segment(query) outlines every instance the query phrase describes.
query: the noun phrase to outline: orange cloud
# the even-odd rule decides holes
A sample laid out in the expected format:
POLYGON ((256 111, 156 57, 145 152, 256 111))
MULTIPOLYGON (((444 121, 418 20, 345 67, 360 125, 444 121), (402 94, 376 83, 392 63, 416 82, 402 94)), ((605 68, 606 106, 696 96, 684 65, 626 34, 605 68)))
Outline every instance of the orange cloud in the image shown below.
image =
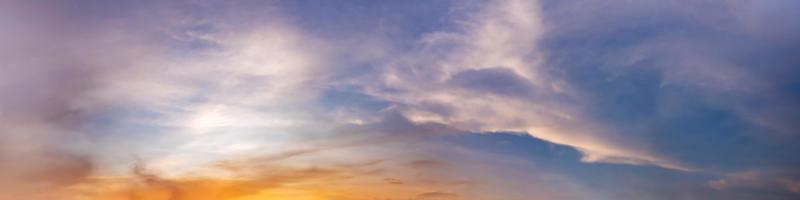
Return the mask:
POLYGON ((425 200, 440 200, 451 199, 455 199, 459 197, 459 195, 453 193, 439 192, 425 192, 427 193, 422 193, 418 195, 417 196, 418 199, 425 200))
MULTIPOLYGON (((352 164, 313 166, 288 166, 251 159, 242 160, 228 160, 215 163, 207 167, 222 171, 231 175, 216 177, 166 177, 146 168, 142 163, 133 166, 130 175, 122 177, 95 177, 61 190, 58 195, 68 200, 239 200, 262 199, 341 199, 362 200, 383 199, 440 199, 444 196, 431 196, 430 189, 449 190, 452 186, 429 181, 416 181, 412 178, 407 182, 385 176, 408 174, 402 170, 412 169, 403 165, 389 166, 380 161, 374 161, 352 164)), ((454 196, 445 199, 458 199, 454 196)))

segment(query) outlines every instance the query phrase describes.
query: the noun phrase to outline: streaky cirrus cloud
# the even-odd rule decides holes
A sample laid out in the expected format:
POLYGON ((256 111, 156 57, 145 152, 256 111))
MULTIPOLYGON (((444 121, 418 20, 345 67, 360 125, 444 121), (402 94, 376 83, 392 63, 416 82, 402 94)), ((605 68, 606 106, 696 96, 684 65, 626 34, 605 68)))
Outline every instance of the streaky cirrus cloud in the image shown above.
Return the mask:
POLYGON ((635 138, 621 136, 612 129, 594 121, 582 112, 593 103, 556 72, 546 65, 546 52, 539 48, 539 41, 546 30, 541 18, 539 4, 529 1, 488 2, 484 7, 468 15, 451 31, 442 31, 425 34, 413 51, 388 60, 377 81, 374 76, 361 81, 367 93, 390 102, 395 102, 405 115, 414 122, 438 122, 469 131, 480 132, 510 131, 527 133, 548 141, 575 147, 586 155, 581 159, 588 162, 604 162, 634 164, 645 164, 683 170, 691 170, 686 166, 661 156, 649 149, 635 138), (376 81, 382 85, 373 85, 376 81))

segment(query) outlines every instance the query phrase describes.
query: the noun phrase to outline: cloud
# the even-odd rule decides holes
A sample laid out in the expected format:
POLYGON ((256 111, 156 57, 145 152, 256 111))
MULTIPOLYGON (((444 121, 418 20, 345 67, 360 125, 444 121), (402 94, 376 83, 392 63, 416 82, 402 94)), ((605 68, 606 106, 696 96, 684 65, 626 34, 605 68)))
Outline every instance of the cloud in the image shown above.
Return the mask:
MULTIPOLYGON (((798 127, 794 122, 798 112, 794 56, 796 27, 774 25, 790 23, 788 10, 765 2, 695 2, 690 6, 658 1, 616 3, 533 1, 514 0, 481 2, 454 8, 443 17, 451 22, 433 30, 417 27, 396 39, 391 27, 376 34, 343 28, 327 29, 313 26, 333 21, 315 13, 290 13, 281 2, 250 2, 228 3, 220 1, 85 3, 0 2, 0 23, 5 27, 0 36, 7 44, 0 47, 0 131, 0 195, 50 197, 61 192, 101 199, 193 199, 263 195, 276 198, 456 198, 473 199, 503 197, 523 199, 537 195, 547 199, 581 198, 603 192, 587 191, 563 171, 549 170, 523 160, 453 147, 439 138, 459 134, 524 133, 549 142, 572 147, 581 154, 580 161, 653 166, 713 176, 708 185, 718 189, 752 187, 797 192, 797 179, 770 175, 749 176, 718 175, 747 168, 791 168, 797 159, 790 158, 798 127), (131 171, 131 154, 140 156, 147 167, 140 166, 131 171), (788 140, 765 142, 779 133, 788 140), (326 20, 304 22, 321 16, 326 20), (561 189, 570 194, 556 194, 561 189)), ((376 27, 389 27, 403 23, 375 18, 376 27)), ((366 19, 351 27, 371 27, 372 18, 366 19)))
MULTIPOLYGON (((73 15, 80 20, 95 20, 99 17, 107 17, 114 20, 101 20, 85 32, 97 37, 88 38, 85 46, 64 44, 70 47, 84 47, 90 50, 79 51, 87 55, 67 55, 70 59, 92 64, 90 78, 66 77, 70 80, 90 80, 85 91, 76 94, 80 105, 92 109, 88 118, 75 122, 86 129, 85 142, 93 144, 81 146, 109 171, 123 174, 130 154, 140 155, 144 160, 161 160, 150 164, 155 168, 185 169, 226 156, 246 154, 255 151, 277 151, 281 144, 294 138, 290 130, 307 125, 326 116, 317 116, 314 109, 324 77, 319 69, 326 46, 282 21, 277 13, 264 14, 229 4, 220 5, 219 9, 233 9, 241 11, 237 13, 219 12, 200 12, 216 4, 212 2, 180 2, 157 5, 153 2, 130 5, 130 12, 117 15, 103 11, 79 13, 71 7, 56 7, 60 11, 73 15), (240 22, 254 16, 250 25, 240 22), (99 51, 93 56, 89 51, 99 51)), ((116 9, 116 5, 97 4, 78 6, 74 9, 90 9, 94 6, 109 6, 116 9)), ((70 69, 65 71, 75 73, 80 71, 70 69)), ((69 73, 58 73, 64 78, 69 73)), ((182 170, 169 170, 177 174, 182 170)))
MULTIPOLYGON (((224 173, 202 173, 197 176, 170 176, 148 167, 140 160, 132 167, 129 175, 110 177, 96 176, 66 188, 59 195, 80 199, 123 199, 127 200, 136 199, 170 200, 193 199, 243 199, 276 198, 309 199, 359 199, 382 198, 444 199, 463 199, 457 194, 468 190, 489 192, 502 185, 473 185, 464 179, 477 181, 484 180, 483 176, 474 176, 469 173, 452 173, 454 169, 463 169, 459 167, 447 168, 412 168, 402 164, 417 162, 409 160, 415 156, 393 156, 390 160, 361 162, 321 161, 328 156, 324 152, 306 156, 317 157, 310 162, 275 162, 271 157, 223 160, 207 167, 224 173), (430 192, 431 190, 444 191, 454 191, 449 193, 437 192, 430 192), (391 176, 400 178, 381 178, 391 176)), ((438 145, 427 146, 419 144, 415 153, 429 152, 442 152, 432 148, 443 148, 438 145)), ((477 165, 483 161, 458 161, 460 165, 477 165)), ((482 155, 483 158, 504 162, 503 159, 482 155)), ((382 148, 396 148, 408 145, 405 143, 382 148)), ((445 162, 427 159, 424 163, 434 163, 445 162)), ((505 176, 501 172, 491 176, 505 176)), ((506 177, 506 181, 517 180, 506 177)), ((529 184, 532 179, 524 178, 529 184)), ((377 157, 386 157, 386 154, 381 154, 377 157)), ((465 199, 475 199, 469 196, 465 199)))
MULTIPOLYGON (((100 199, 155 199, 173 200, 194 199, 234 199, 252 197, 276 197, 268 194, 270 190, 278 190, 291 185, 319 181, 326 182, 337 179, 345 178, 342 173, 346 172, 339 169, 311 168, 294 168, 273 166, 256 171, 252 168, 236 173, 248 173, 241 176, 226 178, 166 178, 149 171, 143 165, 138 165, 133 168, 133 177, 127 177, 96 179, 92 182, 84 182, 74 186, 63 194, 73 196, 77 198, 100 199), (98 187, 104 185, 112 185, 115 187, 98 187)), ((299 194, 295 197, 301 197, 313 196, 313 190, 303 194, 299 194)))
POLYGON ((101 173, 107 175, 122 174, 130 154, 139 154, 149 160, 162 160, 162 165, 178 168, 203 162, 202 156, 187 156, 197 150, 226 155, 259 148, 258 143, 247 140, 265 132, 273 132, 308 121, 310 114, 302 114, 294 108, 316 99, 315 68, 322 46, 277 20, 266 21, 255 28, 238 27, 231 19, 242 19, 246 13, 235 17, 219 13, 207 15, 187 12, 187 7, 206 8, 207 4, 184 2, 154 6, 148 2, 140 4, 94 4, 78 3, 74 6, 36 2, 3 2, 1 23, 13 28, 0 32, 0 37, 15 43, 0 47, 3 74, 0 80, 0 94, 5 97, 0 102, 0 124, 2 128, 0 154, 2 178, 0 184, 7 185, 0 194, 16 196, 47 192, 79 183, 85 178, 101 173), (125 11, 113 12, 122 5, 130 6, 125 11), (224 20, 215 21, 208 15, 216 15, 224 20), (236 32, 232 36, 218 29, 236 32), (94 171, 95 164, 100 165, 98 171, 94 171), (168 160, 179 157, 182 161, 168 160), (236 132, 229 135, 218 134, 236 132))
POLYGON ((21 197, 42 198, 47 195, 46 191, 55 190, 79 182, 91 174, 96 169, 90 158, 76 147, 84 136, 81 131, 82 123, 95 108, 84 105, 84 96, 95 87, 97 73, 94 64, 75 58, 77 47, 69 44, 80 43, 81 39, 67 36, 58 38, 48 37, 47 33, 63 26, 69 26, 66 20, 50 21, 49 17, 63 17, 61 12, 48 12, 47 17, 34 14, 49 9, 49 6, 40 6, 23 2, 4 2, 0 9, 0 24, 9 28, 0 32, 0 38, 10 42, 0 48, 0 95, 0 136, 0 199, 17 199, 21 197))
POLYGON ((392 59, 382 68, 380 77, 370 77, 357 83, 369 95, 397 105, 397 109, 414 123, 435 122, 462 130, 476 132, 496 132, 500 131, 521 132, 555 143, 575 147, 585 154, 583 161, 654 165, 673 169, 686 170, 689 168, 649 150, 645 141, 615 133, 612 127, 606 127, 586 114, 586 110, 593 102, 552 69, 545 65, 546 52, 540 48, 539 42, 548 29, 542 23, 540 7, 536 2, 522 1, 497 2, 487 3, 459 22, 454 31, 443 31, 426 34, 419 42, 416 50, 392 59))
POLYGON ((800 181, 798 181, 796 172, 790 171, 746 171, 742 172, 723 174, 720 178, 708 182, 708 185, 712 188, 723 191, 739 188, 757 189, 766 190, 776 189, 794 193, 794 195, 800 195, 800 181))
POLYGON ((455 199, 459 197, 457 194, 442 192, 425 192, 427 193, 422 193, 418 195, 417 194, 417 199, 455 199))
POLYGON ((447 166, 447 163, 441 161, 433 160, 415 160, 406 164, 409 166, 415 168, 431 168, 442 167, 447 166))
MULTIPOLYGON (((727 174, 741 171, 787 169, 796 165, 796 160, 781 153, 797 151, 788 144, 796 142, 797 127, 787 121, 798 117, 793 115, 798 107, 795 86, 798 79, 781 74, 795 73, 797 60, 785 55, 786 50, 797 48, 796 40, 783 37, 764 38, 759 32, 770 32, 775 35, 794 34, 792 29, 753 28, 752 21, 761 21, 765 25, 790 19, 790 15, 781 8, 773 7, 775 2, 744 2, 700 1, 689 4, 666 1, 642 1, 621 3, 600 3, 588 1, 541 1, 548 9, 542 16, 548 29, 540 43, 548 54, 546 63, 557 71, 572 88, 581 92, 583 99, 587 104, 581 112, 587 120, 599 123, 620 135, 637 138, 634 143, 645 144, 651 153, 675 162, 700 174, 727 174), (766 9, 776 15, 763 15, 766 9), (757 154, 748 156, 746 152, 757 154)), ((716 187, 732 187, 737 181, 720 178, 708 182, 716 187)), ((778 184, 771 184, 770 190, 790 191, 778 184)), ((783 4, 791 8, 795 4, 783 4)))
POLYGON ((391 178, 385 178, 384 181, 389 184, 403 184, 403 182, 397 179, 391 178))

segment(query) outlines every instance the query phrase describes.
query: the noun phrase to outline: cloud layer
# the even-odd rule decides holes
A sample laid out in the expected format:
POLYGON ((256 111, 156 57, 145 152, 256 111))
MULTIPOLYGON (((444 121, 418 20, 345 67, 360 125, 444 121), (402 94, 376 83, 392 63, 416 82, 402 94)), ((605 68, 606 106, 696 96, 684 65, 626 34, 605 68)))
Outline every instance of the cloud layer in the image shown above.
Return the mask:
POLYGON ((334 6, 324 1, 271 2, 177 1, 72 2, 0 1, 0 25, 13 28, 0 30, 0 71, 0 199, 256 199, 261 198, 328 199, 644 199, 748 198, 791 199, 800 195, 800 161, 794 155, 800 129, 794 122, 800 112, 796 55, 800 30, 792 21, 797 3, 772 1, 700 1, 691 3, 663 1, 612 2, 511 0, 507 1, 419 2, 343 2, 334 6))

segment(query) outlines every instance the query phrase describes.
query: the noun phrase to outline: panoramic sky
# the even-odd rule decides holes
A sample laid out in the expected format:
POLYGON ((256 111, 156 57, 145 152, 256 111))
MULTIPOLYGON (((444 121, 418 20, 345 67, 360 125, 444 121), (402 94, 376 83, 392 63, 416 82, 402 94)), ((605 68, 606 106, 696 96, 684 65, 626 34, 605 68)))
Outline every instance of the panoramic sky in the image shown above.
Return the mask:
POLYGON ((0 0, 0 200, 585 200, 673 200, 677 199, 776 200, 800 199, 800 0, 486 0, 174 0, 0 0))

